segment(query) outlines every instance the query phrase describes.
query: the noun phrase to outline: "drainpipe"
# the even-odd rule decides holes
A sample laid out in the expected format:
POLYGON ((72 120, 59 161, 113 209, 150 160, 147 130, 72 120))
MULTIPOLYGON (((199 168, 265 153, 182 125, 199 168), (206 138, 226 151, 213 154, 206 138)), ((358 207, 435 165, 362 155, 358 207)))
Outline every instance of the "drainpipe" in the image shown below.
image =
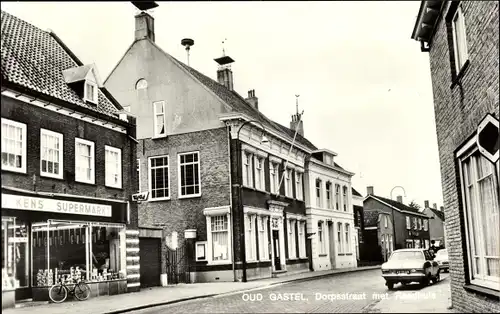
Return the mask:
POLYGON ((228 137, 228 152, 229 174, 229 184, 230 190, 229 188, 230 195, 229 199, 230 203, 231 229, 230 227, 231 247, 232 269, 233 273, 233 281, 236 282, 237 280, 235 265, 234 239, 233 234, 234 236, 234 213, 232 199, 232 173, 231 150, 231 136, 230 125, 226 124, 226 128, 228 137))

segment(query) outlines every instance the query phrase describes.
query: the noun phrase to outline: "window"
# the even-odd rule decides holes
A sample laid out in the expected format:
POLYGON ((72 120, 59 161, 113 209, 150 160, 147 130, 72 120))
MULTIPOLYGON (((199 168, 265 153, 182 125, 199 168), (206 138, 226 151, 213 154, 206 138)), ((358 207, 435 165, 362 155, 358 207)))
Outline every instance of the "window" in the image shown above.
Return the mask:
POLYGON ((387 228, 388 228, 388 220, 389 220, 388 216, 384 216, 384 227, 387 228))
POLYGON ((288 220, 288 247, 289 258, 292 259, 296 258, 296 231, 295 233, 296 227, 296 220, 288 220))
POLYGON ((165 106, 165 102, 163 101, 153 102, 154 112, 154 137, 158 137, 165 136, 166 134, 166 119, 165 106))
POLYGON ((252 172, 252 154, 244 151, 242 154, 243 154, 243 170, 243 185, 249 187, 253 187, 252 172))
POLYGON ((18 172, 26 173, 26 149, 27 145, 26 128, 26 124, 21 123, 6 119, 1 118, 2 128, 2 142, 1 146, 2 150, 2 170, 6 170, 18 172))
POLYGON ((265 190, 264 171, 264 159, 256 156, 255 159, 255 188, 261 190, 265 190))
POLYGON ((460 159, 460 175, 462 183, 462 194, 464 199, 463 203, 466 221, 466 232, 468 249, 467 253, 470 264, 471 283, 494 289, 499 291, 500 273, 500 248, 499 241, 500 237, 499 204, 499 197, 498 193, 499 185, 498 171, 499 163, 494 164, 479 154, 477 147, 474 147, 470 154, 460 159))
POLYGON ((421 219, 419 218, 417 218, 417 230, 421 230, 421 219))
POLYGON ((98 90, 97 86, 94 82, 88 81, 86 81, 84 86, 84 100, 87 101, 97 104, 98 100, 98 90))
POLYGON ((277 194, 280 192, 276 189, 278 189, 279 182, 278 173, 278 164, 270 162, 270 192, 273 193, 277 194))
POLYGON ((246 215, 245 220, 245 225, 246 232, 245 236, 246 258, 247 261, 252 261, 256 260, 256 224, 255 226, 256 216, 254 215, 246 215))
POLYGON ((343 210, 346 211, 347 211, 348 200, 347 197, 347 187, 345 186, 343 186, 343 210))
POLYGON ((413 217, 413 229, 416 230, 417 230, 417 218, 415 217, 413 217))
POLYGON ((116 148, 108 146, 105 146, 105 176, 106 186, 120 188, 122 187, 122 172, 121 149, 116 148))
POLYGON ((304 221, 299 221, 298 237, 299 241, 299 257, 301 258, 305 258, 306 256, 306 239, 305 228, 306 222, 304 221))
POLYGON ((424 222, 424 231, 427 231, 428 229, 428 220, 426 219, 422 222, 424 222))
POLYGON ((44 176, 63 179, 63 135, 59 133, 53 132, 45 129, 41 129, 40 158, 41 165, 40 166, 40 172, 41 176, 44 176))
POLYGON ((467 44, 466 39, 466 34, 464 18, 462 11, 460 7, 458 7, 452 19, 453 47, 454 51, 455 67, 455 72, 457 76, 468 58, 467 44))
POLYGON ((193 152, 189 153, 183 153, 178 155, 179 165, 178 173, 179 175, 179 197, 199 196, 201 195, 200 180, 201 182, 200 173, 200 169, 199 152, 193 152))
POLYGON ((269 217, 258 216, 258 220, 259 240, 259 260, 269 260, 269 254, 268 233, 268 221, 269 217))
POLYGON ((333 207, 332 202, 332 196, 331 185, 333 185, 329 182, 326 182, 326 192, 327 204, 327 208, 329 208, 329 209, 333 207))
POLYGON ((303 198, 303 189, 302 178, 303 174, 297 171, 295 171, 296 189, 296 197, 298 200, 302 200, 303 198))
POLYGON ((207 243, 206 241, 204 242, 196 242, 196 261, 206 261, 207 259, 206 250, 207 244, 207 243))
POLYGON ((420 219, 420 230, 423 230, 424 229, 424 225, 423 221, 424 221, 421 217, 420 219))
POLYGON ((389 253, 393 253, 392 252, 394 248, 393 247, 393 236, 391 235, 389 235, 389 253))
POLYGON ((321 221, 319 221, 318 224, 318 254, 321 255, 326 255, 326 241, 323 228, 324 223, 321 221))
POLYGON ((317 207, 322 207, 321 196, 321 187, 322 183, 320 179, 316 180, 316 203, 317 207))
POLYGON ((336 196, 335 194, 336 200, 336 210, 340 210, 340 185, 336 184, 335 186, 335 190, 336 196))
POLYGON ((142 89, 146 89, 148 86, 148 84, 146 80, 144 79, 139 79, 136 84, 135 88, 138 90, 142 89))
POLYGON ((338 248, 338 252, 341 253, 343 252, 342 237, 342 224, 343 223, 339 222, 337 224, 337 234, 338 248))
POLYGON ((169 199, 170 195, 169 192, 169 156, 160 156, 156 157, 149 157, 149 182, 150 196, 152 200, 156 200, 169 199))
POLYGON ((293 190, 292 181, 292 170, 288 168, 287 168, 285 172, 285 186, 286 196, 291 197, 293 197, 293 193, 292 188, 293 190))
POLYGON ((404 242, 406 242, 406 248, 413 248, 413 240, 409 239, 408 239, 404 242))
POLYGON ((425 241, 425 248, 428 249, 430 248, 429 241, 428 239, 425 239, 424 243, 425 241))
POLYGON ((137 159, 137 176, 138 180, 137 178, 138 184, 138 192, 141 192, 141 174, 140 176, 141 172, 140 173, 141 160, 139 159, 137 159))
POLYGON ((228 219, 227 215, 221 215, 219 216, 214 216, 210 217, 211 226, 210 233, 211 231, 212 247, 212 261, 223 261, 228 260, 229 247, 228 242, 228 219))
POLYGON ((406 216, 406 227, 409 231, 411 228, 411 224, 410 217, 408 216, 406 216))
POLYGON ((351 251, 350 248, 350 226, 347 222, 345 225, 345 252, 348 253, 351 251))
POLYGON ((75 179, 76 181, 94 184, 95 182, 95 171, 94 167, 95 161, 94 148, 94 144, 93 142, 77 138, 75 138, 75 152, 76 150, 75 159, 75 179))

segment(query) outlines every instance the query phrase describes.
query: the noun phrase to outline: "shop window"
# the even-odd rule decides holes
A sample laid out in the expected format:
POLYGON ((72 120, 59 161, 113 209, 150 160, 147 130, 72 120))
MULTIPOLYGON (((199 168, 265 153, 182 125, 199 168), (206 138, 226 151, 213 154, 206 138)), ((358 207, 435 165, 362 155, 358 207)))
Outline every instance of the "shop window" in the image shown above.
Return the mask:
POLYGON ((268 227, 268 221, 269 217, 265 216, 259 216, 258 219, 259 242, 259 260, 269 260, 268 227))
POLYGON ((78 278, 93 282, 126 279, 125 269, 121 269, 126 253, 121 251, 121 242, 125 240, 125 226, 118 224, 85 223, 65 221, 50 221, 32 223, 32 286, 50 286, 60 281, 71 282, 78 278))
POLYGON ((247 214, 245 218, 245 228, 246 232, 245 237, 246 237, 245 241, 246 251, 246 260, 249 261, 255 261, 256 259, 256 216, 254 215, 247 214))

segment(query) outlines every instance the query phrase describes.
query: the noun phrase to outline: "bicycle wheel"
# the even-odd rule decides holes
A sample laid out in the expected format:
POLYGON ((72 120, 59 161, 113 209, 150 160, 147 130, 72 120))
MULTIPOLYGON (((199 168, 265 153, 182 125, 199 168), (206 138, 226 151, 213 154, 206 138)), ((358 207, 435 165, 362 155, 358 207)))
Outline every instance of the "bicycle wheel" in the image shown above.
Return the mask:
POLYGON ((68 293, 67 289, 64 285, 58 284, 53 286, 52 286, 49 291, 49 297, 52 302, 57 303, 61 303, 65 301, 68 295, 68 293))
POLYGON ((74 292, 75 296, 79 301, 83 301, 88 299, 90 295, 91 291, 91 289, 89 285, 84 282, 78 282, 80 283, 76 284, 74 292))

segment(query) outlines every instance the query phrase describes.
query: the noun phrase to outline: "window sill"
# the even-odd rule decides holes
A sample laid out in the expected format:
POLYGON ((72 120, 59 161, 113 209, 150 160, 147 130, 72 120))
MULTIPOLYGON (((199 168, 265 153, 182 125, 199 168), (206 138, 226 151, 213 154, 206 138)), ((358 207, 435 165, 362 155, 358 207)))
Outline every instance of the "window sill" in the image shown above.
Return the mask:
POLYGON ((2 171, 6 171, 13 172, 21 174, 27 174, 26 171, 26 169, 22 169, 10 168, 6 168, 2 167, 2 171))
POLYGON ((53 179, 64 180, 62 173, 61 175, 55 175, 48 173, 42 173, 41 171, 40 176, 40 177, 53 179))
POLYGON ((120 184, 120 186, 117 186, 105 185, 105 187, 115 189, 123 190, 123 188, 120 184))
POLYGON ((498 298, 500 298, 500 291, 489 288, 484 287, 473 284, 467 284, 462 287, 467 291, 479 294, 488 298, 490 298, 494 299, 498 301, 498 298))
POLYGON ((94 185, 96 184, 94 179, 94 181, 82 181, 75 179, 75 183, 79 183, 83 184, 94 185))
POLYGON ((153 198, 148 199, 148 202, 153 202, 168 201, 172 199, 169 197, 166 198, 157 198, 151 199, 153 198))
POLYGON ((207 265, 209 266, 222 265, 228 265, 233 263, 229 260, 225 260, 223 261, 209 261, 207 265))
POLYGON ((452 83, 450 87, 450 89, 453 89, 455 86, 460 84, 462 79, 470 65, 470 60, 467 60, 462 67, 457 75, 453 78, 452 83))
POLYGON ((190 195, 178 196, 178 199, 185 199, 196 198, 200 198, 202 196, 201 192, 200 194, 192 195, 190 195))
POLYGON ((272 260, 270 259, 260 259, 259 262, 269 262, 272 260))
POLYGON ((167 135, 159 135, 151 137, 152 140, 163 139, 167 138, 167 135))

